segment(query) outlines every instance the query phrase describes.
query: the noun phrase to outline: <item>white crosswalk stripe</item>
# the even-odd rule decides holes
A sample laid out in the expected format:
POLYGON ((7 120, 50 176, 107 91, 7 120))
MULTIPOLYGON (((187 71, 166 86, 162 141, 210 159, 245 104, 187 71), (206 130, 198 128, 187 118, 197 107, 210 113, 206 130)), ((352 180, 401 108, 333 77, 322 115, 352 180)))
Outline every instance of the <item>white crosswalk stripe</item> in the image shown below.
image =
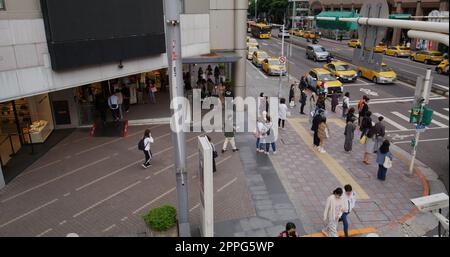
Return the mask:
POLYGON ((384 117, 384 121, 398 129, 403 131, 404 130, 408 130, 407 128, 394 121, 379 113, 374 113, 374 115, 378 117, 382 116, 384 117))
POLYGON ((396 112, 390 112, 403 120, 407 121, 408 123, 410 120, 410 118, 400 113, 395 111, 396 112))
POLYGON ((444 110, 448 112, 449 110, 449 108, 443 108, 444 110))

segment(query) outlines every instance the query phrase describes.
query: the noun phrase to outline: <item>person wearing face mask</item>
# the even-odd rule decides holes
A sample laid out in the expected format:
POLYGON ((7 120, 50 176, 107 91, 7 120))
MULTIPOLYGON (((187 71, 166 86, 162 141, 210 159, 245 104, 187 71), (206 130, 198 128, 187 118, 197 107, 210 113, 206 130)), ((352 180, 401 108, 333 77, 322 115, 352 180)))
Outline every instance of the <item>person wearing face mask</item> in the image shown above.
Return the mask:
POLYGON ((342 188, 338 188, 333 191, 333 194, 328 197, 326 203, 326 207, 325 207, 323 219, 327 226, 321 232, 328 237, 338 237, 338 232, 337 228, 338 226, 338 222, 342 215, 344 209, 343 208, 342 198, 343 192, 342 188))
POLYGON ((279 236, 280 237, 299 237, 299 236, 296 231, 296 225, 294 223, 290 222, 289 221, 286 225, 286 230, 280 233, 279 236))

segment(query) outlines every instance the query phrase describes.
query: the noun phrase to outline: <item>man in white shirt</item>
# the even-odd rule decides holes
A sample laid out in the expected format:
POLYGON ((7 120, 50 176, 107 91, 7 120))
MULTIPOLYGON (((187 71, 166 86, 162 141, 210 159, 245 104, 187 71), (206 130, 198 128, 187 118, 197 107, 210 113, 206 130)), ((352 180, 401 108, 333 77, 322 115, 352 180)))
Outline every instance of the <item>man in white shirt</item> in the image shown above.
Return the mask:
POLYGON ((342 198, 342 199, 344 206, 344 212, 341 217, 339 221, 343 222, 345 238, 349 236, 348 231, 348 222, 347 217, 351 212, 354 208, 356 204, 356 194, 353 190, 351 185, 345 185, 344 188, 345 192, 342 198))
POLYGON ((119 120, 119 99, 117 95, 113 94, 109 97, 108 101, 108 105, 112 113, 113 119, 115 121, 119 120))

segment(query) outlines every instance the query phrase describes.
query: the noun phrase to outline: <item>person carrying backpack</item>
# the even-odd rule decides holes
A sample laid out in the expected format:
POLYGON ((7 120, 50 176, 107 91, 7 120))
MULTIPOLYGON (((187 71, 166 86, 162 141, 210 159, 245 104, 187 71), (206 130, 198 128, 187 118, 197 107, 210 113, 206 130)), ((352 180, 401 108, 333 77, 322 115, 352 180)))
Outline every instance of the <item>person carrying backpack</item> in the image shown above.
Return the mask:
POLYGON ((152 155, 151 148, 151 144, 154 143, 154 140, 152 136, 151 135, 151 131, 148 129, 146 129, 144 133, 144 138, 139 141, 138 145, 138 149, 144 152, 145 160, 145 161, 142 165, 142 167, 146 169, 152 165, 151 163, 152 155))

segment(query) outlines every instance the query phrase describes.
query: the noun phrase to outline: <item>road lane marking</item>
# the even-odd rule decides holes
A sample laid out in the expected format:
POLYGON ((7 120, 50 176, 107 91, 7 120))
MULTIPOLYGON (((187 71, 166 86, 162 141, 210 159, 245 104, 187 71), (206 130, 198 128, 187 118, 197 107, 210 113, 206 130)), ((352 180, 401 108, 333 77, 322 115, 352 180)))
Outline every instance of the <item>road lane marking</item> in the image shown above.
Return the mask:
POLYGON ((374 113, 374 115, 378 117, 382 116, 384 117, 384 121, 385 121, 396 128, 402 131, 408 130, 409 129, 405 127, 390 119, 379 113, 374 113))
MULTIPOLYGON (((168 136, 172 134, 172 132, 168 133, 165 134, 154 138, 156 142, 157 139, 160 139, 168 136)), ((128 148, 129 151, 136 149, 137 151, 137 146, 135 145, 128 148)))
MULTIPOLYGON (((103 176, 96 179, 86 184, 75 189, 77 191, 79 191, 96 183, 109 177, 114 175, 118 173, 134 166, 144 161, 144 159, 140 159, 123 167, 116 170, 103 176)), ((174 147, 168 147, 155 154, 152 156, 157 156, 172 149, 174 147)), ((189 142, 198 137, 196 136, 193 137, 185 142, 189 142)), ((173 163, 172 165, 165 168, 162 170, 166 170, 174 166, 173 163)), ((156 175, 157 175, 163 171, 153 174, 156 175)))
POLYGON ((449 111, 449 108, 442 108, 446 111, 449 111))
POLYGON ((17 178, 21 177, 25 175, 27 175, 36 171, 53 165, 61 162, 63 160, 58 160, 51 162, 39 167, 35 168, 32 169, 19 175, 18 177, 17 175, 17 178))
POLYGON ((123 222, 127 220, 128 218, 129 217, 124 217, 120 220, 123 222))
MULTIPOLYGON (((121 140, 123 140, 126 138, 119 138, 112 140, 108 142, 102 143, 104 144, 97 145, 93 147, 86 149, 75 154, 76 155, 78 156, 87 152, 89 152, 96 149, 100 148, 107 145, 112 144, 121 140)), ((141 130, 139 131, 128 135, 127 138, 143 133, 146 130, 141 130)), ((150 129, 154 129, 161 126, 165 126, 165 124, 162 124, 158 125, 150 127, 150 129)))
POLYGON ((248 61, 255 70, 263 76, 263 78, 268 79, 268 77, 263 73, 262 73, 260 69, 254 65, 252 65, 254 64, 248 61))
MULTIPOLYGON (((427 142, 442 141, 449 140, 449 138, 436 138, 438 139, 433 139, 419 140, 419 142, 427 142)), ((406 144, 406 143, 410 144, 412 142, 410 141, 398 141, 400 142, 396 142, 392 143, 395 145, 400 144, 406 144)))
POLYGON ((11 220, 1 225, 0 224, 0 228, 2 228, 18 220, 35 212, 58 201, 58 199, 56 198, 51 201, 44 204, 29 211, 19 216, 18 216, 11 220))
POLYGON ((323 154, 318 152, 314 150, 310 142, 312 142, 312 137, 300 123, 302 119, 296 118, 289 118, 288 121, 309 149, 309 150, 315 154, 317 158, 321 160, 323 164, 327 167, 331 174, 333 174, 336 178, 342 185, 351 184, 357 194, 358 199, 364 200, 371 199, 368 195, 349 173, 332 157, 327 153, 323 154))
POLYGON ((449 117, 448 116, 435 111, 434 110, 433 115, 435 115, 448 121, 449 121, 449 117))
POLYGON ((48 229, 41 233, 36 236, 37 237, 41 237, 46 234, 52 231, 54 229, 51 228, 49 229, 48 229))
POLYGON ((70 192, 65 194, 62 196, 66 197, 70 195, 71 193, 70 192))
POLYGON ((115 225, 117 224, 114 224, 104 229, 103 232, 107 232, 117 226, 115 225))
POLYGON ((60 226, 68 222, 65 220, 64 220, 58 224, 60 225, 60 226))
POLYGON ((83 210, 73 215, 73 218, 76 218, 81 215, 85 213, 103 203, 126 191, 131 188, 141 183, 141 181, 138 181, 124 188, 109 196, 103 199, 83 210))
POLYGON ((237 177, 235 177, 235 178, 227 183, 223 186, 218 189, 217 191, 218 193, 222 191, 232 184, 237 181, 237 177))
POLYGON ((132 212, 132 214, 135 214, 139 212, 145 208, 146 208, 150 205, 164 197, 169 194, 173 192, 174 190, 175 192, 176 187, 174 187, 172 188, 166 192, 157 197, 149 202, 145 204, 139 208, 132 212))
MULTIPOLYGON (((407 98, 405 99, 395 99, 389 100, 377 99, 373 101, 371 99, 370 104, 370 105, 379 104, 391 103, 395 103, 412 102, 416 100, 413 98, 407 98)), ((434 97, 429 99, 430 101, 441 100, 447 100, 447 98, 445 97, 434 97)), ((350 105, 351 106, 355 106, 359 103, 355 102, 351 102, 350 105)))
MULTIPOLYGON (((448 126, 444 124, 433 119, 431 122, 439 127, 444 128, 448 128, 448 126)), ((391 112, 394 114, 398 116, 404 120, 409 122, 409 117, 405 116, 404 115, 397 112, 391 112)))
MULTIPOLYGON (((408 129, 406 130, 386 130, 386 133, 390 133, 403 132, 415 131, 415 129, 408 129)), ((434 127, 432 128, 426 128, 426 130, 432 130, 447 129, 447 128, 438 127, 434 127)))
POLYGON ((84 169, 97 164, 106 160, 110 159, 109 155, 108 157, 106 157, 91 163, 83 166, 72 171, 52 179, 38 185, 30 188, 26 190, 12 196, 1 201, 1 203, 4 203, 32 191, 42 187, 58 180, 73 174, 84 169))
POLYGON ((200 203, 198 203, 190 209, 189 212, 191 212, 200 206, 200 203))
POLYGON ((396 111, 392 111, 394 112, 390 112, 393 114, 405 121, 410 122, 410 117, 408 117, 396 111))

